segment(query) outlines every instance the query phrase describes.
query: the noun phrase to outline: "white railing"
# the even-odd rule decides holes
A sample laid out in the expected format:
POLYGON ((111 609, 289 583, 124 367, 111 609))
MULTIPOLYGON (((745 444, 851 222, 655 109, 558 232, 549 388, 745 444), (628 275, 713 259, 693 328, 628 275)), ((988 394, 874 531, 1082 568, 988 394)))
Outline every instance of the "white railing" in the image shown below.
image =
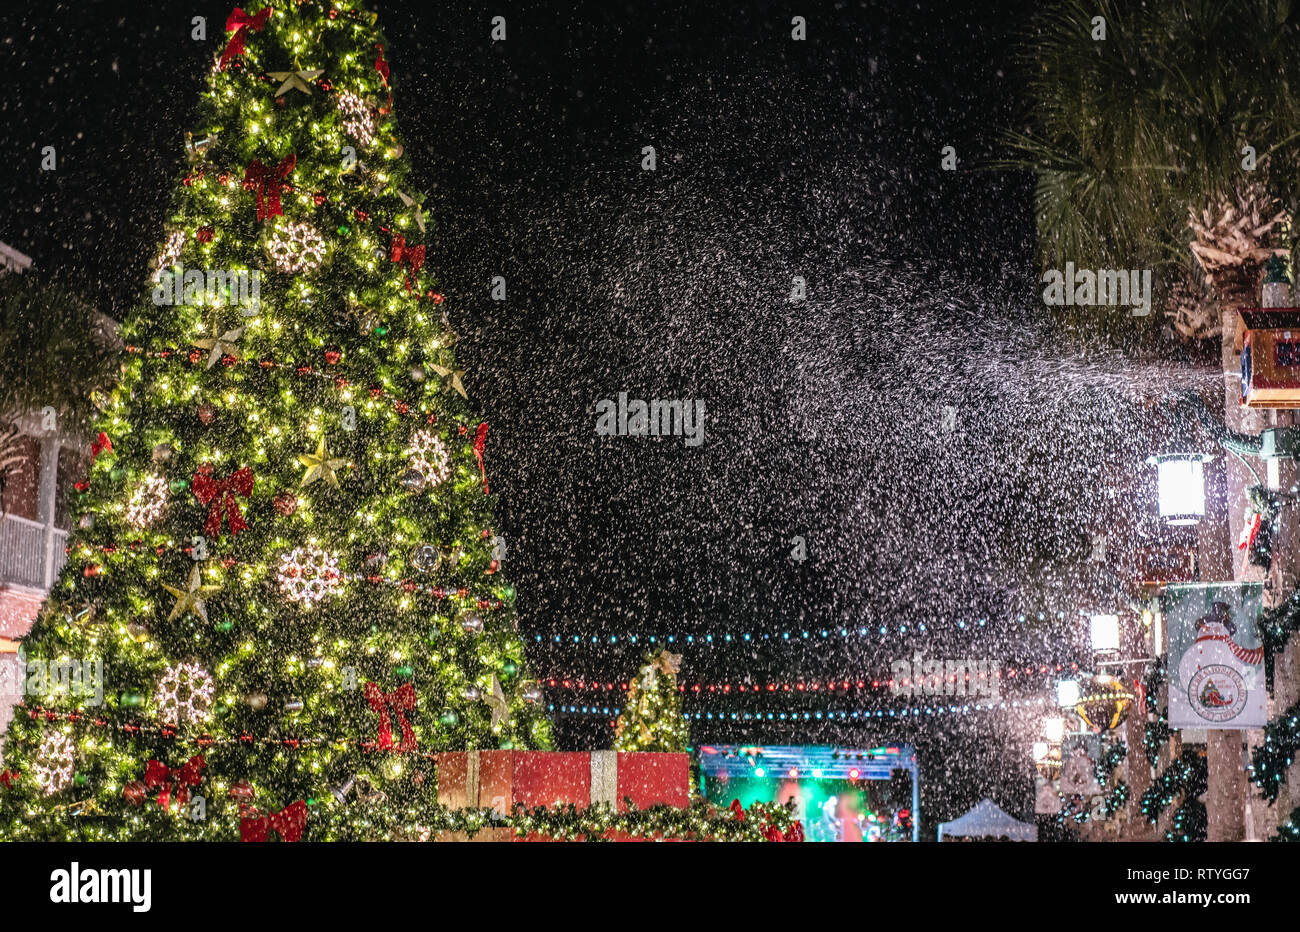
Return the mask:
POLYGON ((0 521, 0 583, 48 590, 66 560, 65 547, 67 535, 66 531, 13 515, 5 515, 0 521))

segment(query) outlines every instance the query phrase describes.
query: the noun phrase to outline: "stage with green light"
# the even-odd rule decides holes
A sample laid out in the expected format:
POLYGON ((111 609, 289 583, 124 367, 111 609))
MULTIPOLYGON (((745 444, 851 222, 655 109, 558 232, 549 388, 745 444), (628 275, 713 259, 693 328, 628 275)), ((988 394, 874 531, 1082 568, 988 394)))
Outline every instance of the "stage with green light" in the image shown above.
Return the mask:
POLYGON ((703 745, 695 749, 702 795, 719 806, 727 806, 737 799, 746 807, 756 802, 782 804, 793 809, 804 825, 808 841, 919 841, 919 770, 913 749, 905 744, 862 748, 835 746, 741 745, 703 745))

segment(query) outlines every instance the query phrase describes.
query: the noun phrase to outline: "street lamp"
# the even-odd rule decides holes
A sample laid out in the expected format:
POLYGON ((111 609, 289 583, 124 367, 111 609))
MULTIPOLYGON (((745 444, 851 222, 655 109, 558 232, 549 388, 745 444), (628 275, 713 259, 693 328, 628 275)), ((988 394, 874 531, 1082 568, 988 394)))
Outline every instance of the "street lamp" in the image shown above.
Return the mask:
POLYGON ((1205 514, 1205 491, 1204 464, 1212 460, 1213 455, 1197 453, 1168 453, 1149 457, 1147 463, 1157 466, 1158 500, 1160 517, 1171 526, 1188 526, 1198 524, 1205 514))
POLYGON ((1080 695, 1079 684, 1076 680, 1062 680, 1058 682, 1057 689, 1058 705, 1061 707, 1073 707, 1078 704, 1080 695))
POLYGON ((1061 717, 1050 717, 1043 720, 1043 734, 1047 741, 1053 743, 1058 744, 1062 742, 1064 735, 1065 720, 1061 717))
POLYGON ((1092 651, 1097 652, 1111 652, 1120 650, 1119 617, 1114 614, 1095 614, 1090 617, 1090 636, 1092 651))

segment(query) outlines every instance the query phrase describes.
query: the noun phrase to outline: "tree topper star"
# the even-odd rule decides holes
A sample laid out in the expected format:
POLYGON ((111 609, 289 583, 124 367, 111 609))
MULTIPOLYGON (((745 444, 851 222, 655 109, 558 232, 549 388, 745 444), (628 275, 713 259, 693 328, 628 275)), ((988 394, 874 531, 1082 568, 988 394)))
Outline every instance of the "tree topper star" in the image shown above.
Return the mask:
POLYGON ((295 59, 295 66, 300 70, 290 71, 268 72, 269 77, 283 82, 275 94, 276 98, 282 96, 291 90, 297 89, 309 95, 312 93, 310 83, 322 74, 324 70, 302 70, 299 62, 295 59))
POLYGON ((184 590, 164 584, 164 588, 176 598, 176 602, 167 620, 172 621, 191 611, 202 619, 205 624, 208 620, 204 598, 222 590, 220 585, 202 585, 200 570, 197 565, 192 568, 188 583, 188 589, 184 590))
POLYGON ((336 489, 340 488, 335 471, 347 465, 347 460, 343 458, 331 458, 328 453, 325 440, 322 436, 315 454, 301 454, 298 458, 302 465, 308 467, 301 484, 304 487, 321 478, 336 489))

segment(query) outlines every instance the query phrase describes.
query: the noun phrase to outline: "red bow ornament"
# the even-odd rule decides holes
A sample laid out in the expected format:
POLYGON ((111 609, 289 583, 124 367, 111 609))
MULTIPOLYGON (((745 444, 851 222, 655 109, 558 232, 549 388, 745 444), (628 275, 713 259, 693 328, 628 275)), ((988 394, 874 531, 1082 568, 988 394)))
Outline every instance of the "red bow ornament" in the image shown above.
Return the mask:
POLYGON ((401 753, 418 748, 412 725, 404 713, 416 709, 416 695, 414 686, 410 681, 387 695, 375 682, 367 682, 364 691, 365 698, 372 708, 380 717, 378 740, 378 746, 382 749, 394 749, 389 706, 395 709, 402 734, 401 743, 397 750, 401 753))
POLYGON ((387 107, 380 110, 380 114, 385 114, 390 112, 392 108, 392 96, 389 84, 390 71, 389 66, 384 57, 384 46, 381 44, 375 44, 378 51, 378 56, 374 65, 375 69, 380 75, 383 80, 384 85, 388 94, 388 103, 387 107))
POLYGON ((745 819, 745 811, 738 798, 732 800, 733 801, 730 806, 730 810, 735 820, 743 822, 745 819))
POLYGON ((200 755, 195 755, 179 768, 169 768, 160 761, 151 760, 147 763, 144 780, 146 786, 150 789, 161 787, 157 800, 158 805, 165 809, 169 808, 172 791, 176 789, 176 800, 179 805, 184 806, 190 798, 190 788, 198 785, 201 779, 201 773, 206 765, 205 759, 200 755))
POLYGON ((18 771, 6 769, 0 773, 0 786, 4 786, 6 789, 11 787, 13 783, 21 775, 18 771))
POLYGON ((92 451, 92 459, 96 458, 102 452, 113 452, 113 447, 111 441, 107 434, 101 431, 96 440, 92 441, 91 447, 92 451))
POLYGON ((390 253, 391 261, 400 266, 406 266, 405 278, 408 294, 412 291, 416 281, 415 277, 425 261, 426 246, 422 245, 415 247, 406 246, 405 236, 399 235, 393 235, 390 253))
POLYGON ((226 32, 234 32, 220 59, 219 70, 224 70, 229 60, 236 56, 244 55, 245 50, 245 39, 249 28, 256 32, 262 31, 272 10, 269 6, 251 17, 241 8, 236 7, 228 17, 225 28, 226 32))
POLYGON ((296 842, 301 839, 306 825, 308 812, 305 801, 299 800, 286 807, 280 812, 261 815, 254 809, 249 810, 250 814, 242 817, 240 824, 241 842, 268 842, 270 830, 274 830, 284 842, 296 842))
POLYGON ((247 528, 235 496, 247 499, 251 494, 254 484, 254 476, 250 468, 244 467, 222 480, 215 480, 211 474, 211 466, 205 464, 196 472, 191 484, 192 491, 201 504, 210 505, 208 516, 204 527, 205 535, 218 538, 221 534, 223 507, 228 518, 232 536, 247 528))
POLYGON ((257 220, 259 221, 283 214, 280 197, 281 189, 290 187, 285 180, 294 169, 296 164, 296 154, 290 153, 274 168, 254 159, 247 167, 242 186, 247 190, 257 190, 257 220))
POLYGON ((484 457, 487 433, 489 426, 487 422, 481 422, 478 426, 473 445, 474 451, 479 465, 485 493, 485 495, 489 494, 489 488, 484 465, 484 457))

